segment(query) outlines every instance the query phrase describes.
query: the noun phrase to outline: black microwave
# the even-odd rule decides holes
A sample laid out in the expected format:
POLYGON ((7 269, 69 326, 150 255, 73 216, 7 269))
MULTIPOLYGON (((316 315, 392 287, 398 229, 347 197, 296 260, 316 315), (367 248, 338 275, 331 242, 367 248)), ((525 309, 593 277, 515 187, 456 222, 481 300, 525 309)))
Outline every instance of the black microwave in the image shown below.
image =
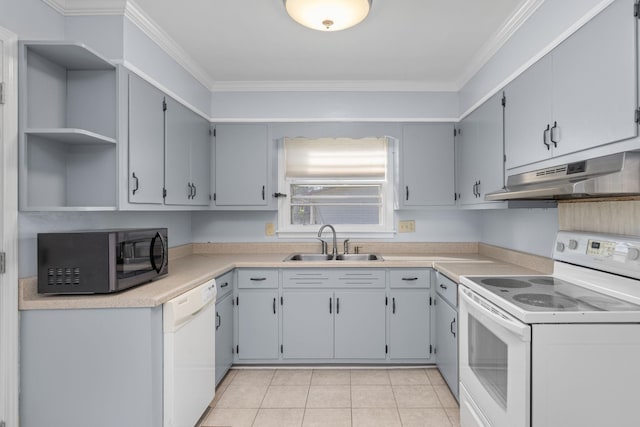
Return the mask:
POLYGON ((45 294, 100 294, 117 292, 155 279, 168 274, 168 245, 166 228, 146 228, 144 229, 119 229, 46 233, 39 233, 37 237, 38 293, 45 294))

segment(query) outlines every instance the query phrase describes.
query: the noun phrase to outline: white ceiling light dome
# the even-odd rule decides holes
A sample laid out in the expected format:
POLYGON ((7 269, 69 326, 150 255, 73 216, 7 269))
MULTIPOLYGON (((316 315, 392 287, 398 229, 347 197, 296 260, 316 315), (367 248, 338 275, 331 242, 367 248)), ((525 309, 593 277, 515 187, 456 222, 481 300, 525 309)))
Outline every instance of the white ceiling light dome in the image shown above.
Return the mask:
POLYGON ((297 22, 309 28, 321 31, 337 31, 352 27, 363 21, 368 14, 373 0, 283 0, 288 14, 297 22))

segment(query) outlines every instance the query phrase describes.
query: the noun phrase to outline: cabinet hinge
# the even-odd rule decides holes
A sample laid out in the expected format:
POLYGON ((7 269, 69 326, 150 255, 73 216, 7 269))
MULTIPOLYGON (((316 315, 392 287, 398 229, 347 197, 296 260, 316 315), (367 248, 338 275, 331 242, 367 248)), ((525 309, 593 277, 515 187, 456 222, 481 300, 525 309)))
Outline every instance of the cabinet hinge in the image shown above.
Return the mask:
POLYGON ((167 105, 166 100, 163 99, 162 107, 163 111, 167 111, 167 105))
POLYGON ((458 197, 458 194, 454 192, 454 201, 457 201, 458 197))
POLYGON ((281 354, 283 354, 283 346, 281 343, 280 350, 281 354))
POLYGON ((280 300, 281 307, 283 304, 283 298, 281 295, 280 300))
POLYGON ((437 354, 437 347, 434 347, 433 350, 433 354, 437 354))
POLYGON ((213 193, 213 201, 216 201, 216 193, 213 193))
POLYGON ((457 129, 454 128, 453 131, 453 133, 454 139, 457 135, 457 129))
POLYGON ((239 345, 236 345, 236 354, 239 354, 239 345))
POLYGON ((634 17, 639 18, 640 20, 640 1, 636 1, 634 5, 634 17))
POLYGON ((216 137, 216 130, 214 127, 213 132, 213 136, 216 137))
POLYGON ((501 104, 504 108, 506 105, 506 97, 503 93, 503 95, 501 99, 501 104))
MULTIPOLYGON (((5 104, 5 84, 4 82, 0 82, 0 104, 5 104)), ((0 427, 2 427, 2 424, 0 424, 0 427)), ((3 421, 2 423, 4 423, 3 421)))
POLYGON ((430 344, 429 347, 429 353, 432 354, 434 353, 434 349, 432 344, 430 344))
POLYGON ((165 198, 167 197, 167 192, 166 188, 163 188, 162 193, 162 197, 165 198))
POLYGON ((640 124, 640 108, 638 108, 637 110, 636 108, 635 115, 635 122, 638 124, 640 124))
POLYGON ((4 252, 0 252, 0 274, 4 274, 6 271, 6 253, 4 252))
POLYGON ((388 345, 385 345, 385 354, 388 354, 388 345))
POLYGON ((388 297, 385 297, 385 306, 388 306, 388 297))
POLYGON ((209 130, 209 135, 212 136, 213 136, 213 132, 210 128, 209 130))

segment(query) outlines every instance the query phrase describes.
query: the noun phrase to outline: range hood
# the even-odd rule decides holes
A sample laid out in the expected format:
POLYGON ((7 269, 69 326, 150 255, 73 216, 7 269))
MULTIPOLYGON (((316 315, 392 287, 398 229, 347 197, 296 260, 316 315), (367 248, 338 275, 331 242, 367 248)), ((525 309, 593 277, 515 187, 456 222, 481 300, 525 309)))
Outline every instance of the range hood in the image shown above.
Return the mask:
POLYGON ((623 152, 592 159, 550 167, 533 171, 509 176, 505 188, 485 195, 485 200, 491 201, 510 200, 547 200, 577 198, 610 197, 619 196, 640 196, 640 152, 623 152))

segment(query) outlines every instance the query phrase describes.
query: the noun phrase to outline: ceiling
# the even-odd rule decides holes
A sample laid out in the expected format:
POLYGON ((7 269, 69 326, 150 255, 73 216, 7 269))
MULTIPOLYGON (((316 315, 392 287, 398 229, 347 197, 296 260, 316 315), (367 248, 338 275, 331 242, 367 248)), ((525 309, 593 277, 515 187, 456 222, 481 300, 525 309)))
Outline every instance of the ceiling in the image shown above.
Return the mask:
POLYGON ((171 38, 180 46, 203 73, 208 87, 214 90, 251 90, 292 87, 299 89, 359 88, 370 87, 379 90, 458 90, 469 78, 511 34, 541 0, 374 0, 368 17, 358 26, 338 32, 318 32, 297 24, 287 14, 282 0, 135 0, 135 4, 171 38))

